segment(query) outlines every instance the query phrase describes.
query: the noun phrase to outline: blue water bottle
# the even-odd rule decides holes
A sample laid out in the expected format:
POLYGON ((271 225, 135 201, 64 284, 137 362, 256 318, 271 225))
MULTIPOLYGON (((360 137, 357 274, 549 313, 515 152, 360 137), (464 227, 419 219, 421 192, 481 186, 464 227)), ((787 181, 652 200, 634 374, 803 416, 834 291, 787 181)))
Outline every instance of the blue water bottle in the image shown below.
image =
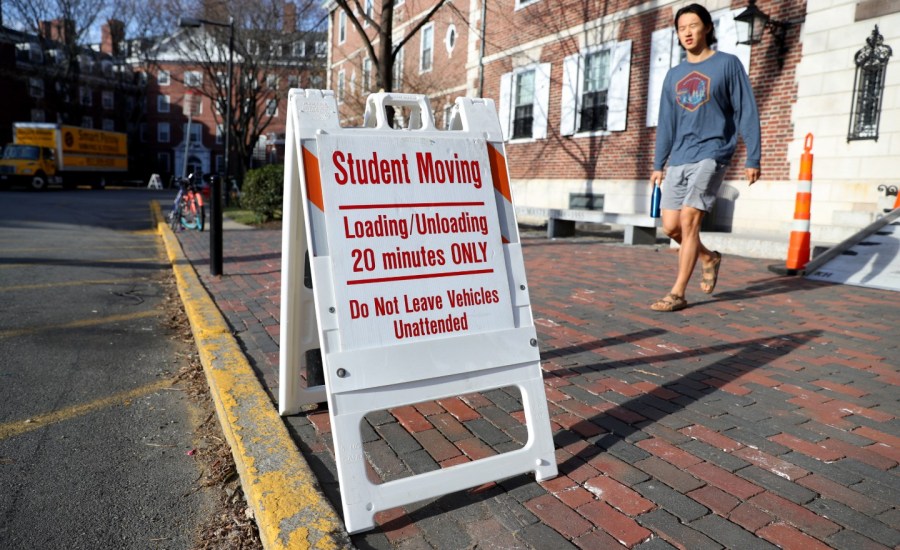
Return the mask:
POLYGON ((650 212, 651 217, 656 218, 660 218, 660 212, 661 190, 660 186, 654 183, 654 186, 651 197, 650 212))

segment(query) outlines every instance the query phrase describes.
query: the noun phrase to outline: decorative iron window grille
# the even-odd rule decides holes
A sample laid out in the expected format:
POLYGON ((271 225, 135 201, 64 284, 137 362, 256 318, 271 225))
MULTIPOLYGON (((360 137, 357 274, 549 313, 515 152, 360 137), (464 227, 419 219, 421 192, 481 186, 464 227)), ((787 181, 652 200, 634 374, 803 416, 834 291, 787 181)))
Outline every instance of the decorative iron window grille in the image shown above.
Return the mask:
POLYGON ((867 45, 856 53, 855 58, 856 70, 855 74, 851 110, 851 117, 847 140, 878 140, 880 117, 884 92, 887 63, 892 54, 892 49, 888 46, 883 44, 883 38, 876 25, 872 33, 866 40, 867 45))

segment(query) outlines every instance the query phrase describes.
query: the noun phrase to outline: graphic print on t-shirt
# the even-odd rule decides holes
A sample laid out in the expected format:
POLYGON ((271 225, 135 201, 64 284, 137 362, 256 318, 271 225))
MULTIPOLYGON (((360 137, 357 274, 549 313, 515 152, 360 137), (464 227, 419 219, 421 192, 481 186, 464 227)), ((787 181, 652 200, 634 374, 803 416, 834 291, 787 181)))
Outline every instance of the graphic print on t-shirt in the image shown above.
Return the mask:
POLYGON ((710 88, 710 78, 695 70, 680 80, 675 87, 676 99, 676 103, 686 110, 693 112, 709 100, 710 88))

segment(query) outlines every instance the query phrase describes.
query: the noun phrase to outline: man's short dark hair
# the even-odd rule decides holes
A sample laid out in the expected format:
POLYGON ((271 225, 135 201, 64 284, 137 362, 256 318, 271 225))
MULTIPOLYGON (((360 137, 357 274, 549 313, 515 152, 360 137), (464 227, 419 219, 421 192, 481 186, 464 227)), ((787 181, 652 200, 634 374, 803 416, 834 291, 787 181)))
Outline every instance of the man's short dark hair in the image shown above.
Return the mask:
MULTIPOLYGON (((681 16, 686 13, 692 13, 698 16, 705 27, 709 28, 706 38, 707 45, 711 46, 717 42, 717 39, 715 35, 715 28, 709 11, 703 6, 694 2, 693 4, 685 6, 678 10, 675 16, 675 26, 676 32, 678 27, 678 21, 681 16)), ((683 49, 683 47, 679 39, 679 44, 683 49)))

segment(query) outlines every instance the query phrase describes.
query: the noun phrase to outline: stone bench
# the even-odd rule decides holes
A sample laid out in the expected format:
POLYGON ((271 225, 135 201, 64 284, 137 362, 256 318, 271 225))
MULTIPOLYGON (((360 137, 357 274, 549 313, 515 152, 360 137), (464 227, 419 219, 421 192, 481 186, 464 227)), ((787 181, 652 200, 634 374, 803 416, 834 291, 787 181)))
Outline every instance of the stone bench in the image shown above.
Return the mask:
POLYGON ((516 207, 516 214, 518 218, 523 216, 547 219, 547 238, 565 237, 574 235, 576 222, 608 224, 623 226, 625 230, 623 242, 628 245, 649 244, 656 244, 656 229, 661 226, 661 219, 653 218, 647 214, 633 214, 613 213, 597 210, 559 209, 534 207, 516 207))

